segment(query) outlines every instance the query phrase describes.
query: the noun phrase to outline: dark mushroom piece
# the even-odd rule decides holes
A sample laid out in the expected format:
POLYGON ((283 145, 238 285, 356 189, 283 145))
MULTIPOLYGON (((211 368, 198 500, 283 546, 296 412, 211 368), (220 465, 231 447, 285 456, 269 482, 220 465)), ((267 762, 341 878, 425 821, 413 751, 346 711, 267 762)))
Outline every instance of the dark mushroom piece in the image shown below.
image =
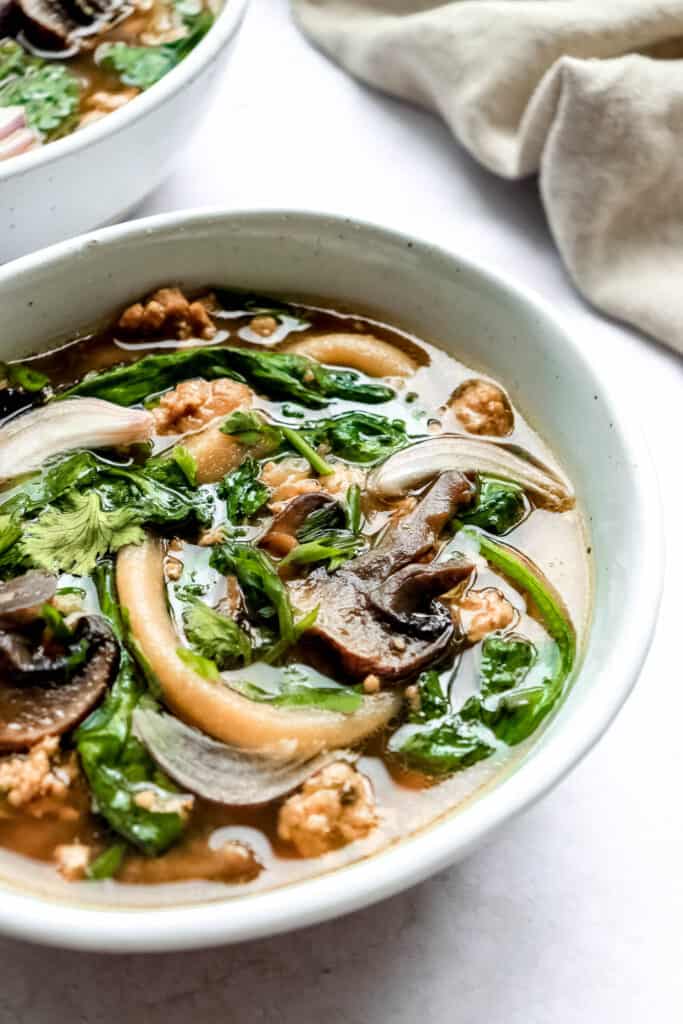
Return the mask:
POLYGON ((0 584, 0 628, 9 624, 15 625, 29 622, 39 614, 41 606, 53 599, 57 586, 57 577, 51 574, 37 570, 30 570, 25 574, 0 584))
POLYGON ((280 512, 275 515, 267 531, 261 539, 260 544, 275 553, 280 555, 285 554, 297 545, 297 533, 311 513, 320 509, 333 506, 338 503, 333 498, 322 492, 313 491, 299 495, 291 499, 280 512))
POLYGON ((61 734, 71 729, 81 721, 102 697, 118 662, 118 646, 110 628, 104 619, 96 616, 83 616, 76 627, 72 644, 66 652, 60 652, 52 661, 42 649, 37 649, 32 657, 25 640, 17 633, 0 633, 0 752, 27 749, 49 735, 61 734), (76 650, 82 650, 85 660, 80 669, 69 680, 70 658, 76 650))
POLYGON ((451 618, 433 599, 436 594, 446 592, 469 575, 475 566, 463 558, 432 566, 419 561, 433 552, 444 527, 459 509, 472 501, 476 490, 471 481, 459 472, 448 472, 439 477, 412 512, 391 525, 374 548, 351 560, 333 575, 320 568, 306 578, 290 584, 291 599, 302 614, 318 606, 318 617, 309 632, 334 648, 347 672, 358 677, 372 673, 389 684, 411 676, 443 654, 455 636, 451 618))
POLYGON ((14 0, 0 0, 0 34, 2 34, 7 27, 15 10, 15 5, 14 0))
POLYGON ((16 0, 24 18, 24 33, 28 42, 45 49, 59 51, 55 56, 70 56, 79 49, 78 38, 109 23, 125 9, 121 0, 33 0, 16 0))
POLYGON ((411 564, 392 574, 384 583, 366 593, 370 604, 398 629, 425 638, 438 636, 450 625, 451 617, 446 607, 434 599, 444 594, 470 575, 473 568, 472 563, 463 557, 431 565, 411 564))

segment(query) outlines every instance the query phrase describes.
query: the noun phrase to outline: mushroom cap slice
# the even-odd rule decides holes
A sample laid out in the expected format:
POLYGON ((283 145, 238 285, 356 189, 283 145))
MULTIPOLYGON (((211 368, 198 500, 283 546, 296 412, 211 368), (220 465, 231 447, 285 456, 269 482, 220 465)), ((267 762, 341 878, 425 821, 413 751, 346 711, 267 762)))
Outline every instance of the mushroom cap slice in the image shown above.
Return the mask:
POLYGON ((106 621, 97 616, 88 616, 79 621, 84 622, 90 644, 90 656, 82 670, 69 681, 50 685, 15 685, 10 682, 0 681, 0 751, 14 751, 28 748, 49 735, 61 734, 75 727, 100 700, 106 689, 118 660, 118 646, 106 621))
POLYGON ((168 714, 139 706, 134 713, 134 730, 154 759, 167 774, 186 789, 208 800, 234 806, 247 806, 265 803, 291 792, 312 774, 333 761, 352 756, 348 752, 330 751, 311 757, 297 755, 279 758, 216 741, 168 714))
POLYGON ((398 695, 386 693, 364 698, 362 708, 351 714, 304 708, 277 708, 250 700, 223 683, 205 680, 177 656, 179 641, 167 607, 163 573, 163 548, 157 539, 149 537, 142 545, 122 548, 117 557, 117 585, 120 601, 127 610, 132 631, 141 650, 159 681, 165 702, 180 718, 214 738, 244 748, 259 749, 272 755, 311 757, 325 750, 352 746, 382 727, 400 708, 401 700, 398 695))

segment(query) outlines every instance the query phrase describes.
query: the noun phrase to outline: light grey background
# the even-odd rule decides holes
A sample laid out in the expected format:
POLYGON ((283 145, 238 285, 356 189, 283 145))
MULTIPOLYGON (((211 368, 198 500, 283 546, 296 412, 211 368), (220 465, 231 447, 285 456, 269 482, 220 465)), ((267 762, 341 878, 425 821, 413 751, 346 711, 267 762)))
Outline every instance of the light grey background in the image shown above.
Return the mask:
POLYGON ((575 1024, 678 1024, 683 1018, 682 926, 683 908, 683 673, 681 669, 681 585, 674 573, 683 570, 681 452, 683 363, 667 350, 593 314, 571 288, 552 245, 533 183, 506 184, 477 167, 434 119, 366 90, 326 61, 300 38, 289 21, 285 0, 254 0, 220 96, 168 182, 135 213, 141 215, 190 205, 302 206, 364 216, 450 245, 536 288, 552 301, 602 372, 612 377, 645 429, 659 469, 665 506, 669 576, 657 636, 636 692, 603 742, 560 787, 465 863, 392 900, 334 923, 236 948, 161 956, 88 956, 0 941, 0 1021, 4 1024, 147 1022, 151 1024, 271 1024, 414 1024, 575 1024))

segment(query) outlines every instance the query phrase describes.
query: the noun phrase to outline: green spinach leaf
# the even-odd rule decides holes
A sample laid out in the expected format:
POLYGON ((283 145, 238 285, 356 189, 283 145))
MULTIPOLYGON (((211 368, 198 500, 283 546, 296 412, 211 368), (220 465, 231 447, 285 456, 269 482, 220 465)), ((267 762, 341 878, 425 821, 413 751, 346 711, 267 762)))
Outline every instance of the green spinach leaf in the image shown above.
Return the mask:
POLYGON ((183 613, 183 623, 186 636, 196 653, 214 662, 219 670, 229 669, 241 664, 248 664, 251 660, 251 643, 248 636, 235 621, 219 613, 200 600, 196 598, 189 602, 183 613))
POLYGON ((110 622, 120 645, 120 658, 117 676, 105 700, 76 731, 75 738, 79 757, 98 810, 113 830, 148 855, 159 855, 180 838, 186 826, 187 816, 184 811, 187 801, 156 766, 141 743, 132 733, 132 718, 135 708, 141 700, 150 700, 126 644, 126 623, 116 596, 113 563, 109 560, 99 564, 93 573, 102 612, 110 622), (145 800, 143 795, 152 795, 153 801, 145 800))
POLYGON ((314 471, 321 475, 331 475, 334 469, 325 461, 308 441, 302 432, 286 425, 276 425, 267 420, 261 414, 252 411, 246 412, 237 411, 229 416, 220 428, 223 433, 234 436, 244 445, 259 445, 261 452, 271 454, 290 447, 306 458, 314 471))
POLYGON ((303 424, 299 429, 305 438, 314 446, 327 445, 334 454, 348 461, 364 464, 373 463, 385 458, 392 452, 406 445, 409 441, 405 421, 398 419, 393 419, 370 413, 355 411, 312 423, 303 424))
POLYGON ((139 403, 149 396, 166 390, 182 380, 192 377, 201 377, 208 380, 227 377, 251 384, 266 397, 293 399, 309 407, 324 408, 333 397, 368 403, 384 402, 394 397, 394 390, 384 385, 369 383, 356 371, 334 370, 306 357, 290 353, 266 352, 230 347, 213 346, 146 356, 134 363, 119 366, 89 375, 61 396, 89 395, 127 406, 139 403))
POLYGON ((317 608, 295 623, 288 592, 272 562, 264 552, 240 541, 230 540, 214 547, 211 554, 209 565, 225 575, 233 574, 237 577, 246 599, 250 619, 265 623, 275 634, 276 640, 265 649, 254 652, 254 660, 263 660, 270 663, 277 662, 286 652, 313 623, 317 614, 317 608))
POLYGON ((476 503, 471 510, 460 516, 462 522, 482 528, 496 535, 502 535, 508 532, 521 522, 529 512, 529 505, 522 488, 516 484, 483 475, 479 482, 479 488, 476 503))
POLYGON ((391 737, 389 748, 419 770, 437 774, 453 771, 489 755, 500 742, 513 746, 528 738, 557 704, 575 660, 575 634, 569 617, 553 587, 529 561, 512 549, 468 528, 467 534, 478 541, 481 554, 528 595, 536 608, 551 639, 540 652, 525 638, 513 635, 490 634, 482 645, 479 692, 467 699, 457 712, 438 698, 436 674, 423 673, 419 681, 421 700, 420 711, 391 737))
POLYGON ((24 363, 0 363, 0 377, 4 377, 11 386, 22 389, 27 392, 33 393, 42 391, 50 382, 48 376, 33 369, 24 363))
POLYGON ((187 475, 191 468, 188 458, 181 453, 177 458, 150 459, 144 467, 125 466, 109 462, 88 452, 77 452, 47 466, 39 473, 20 484, 0 507, 0 572, 6 574, 14 567, 33 565, 46 569, 87 575, 101 556, 128 543, 139 543, 143 537, 141 527, 146 524, 163 527, 183 523, 207 525, 211 522, 214 502, 209 489, 190 487, 187 475))

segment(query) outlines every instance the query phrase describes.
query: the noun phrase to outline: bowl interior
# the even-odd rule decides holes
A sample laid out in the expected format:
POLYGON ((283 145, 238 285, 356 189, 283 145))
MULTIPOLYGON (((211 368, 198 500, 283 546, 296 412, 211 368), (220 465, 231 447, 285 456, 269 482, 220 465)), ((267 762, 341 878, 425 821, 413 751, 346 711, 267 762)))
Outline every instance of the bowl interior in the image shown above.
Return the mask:
POLYGON ((96 910, 48 908, 27 896, 8 892, 0 917, 0 928, 44 940, 94 948, 158 949, 199 945, 252 936, 318 920, 377 899, 423 877, 469 850, 482 836, 552 785, 597 739, 630 691, 647 648, 658 601, 661 560, 658 537, 658 498, 648 458, 602 382, 542 303, 455 256, 381 229, 333 218, 275 212, 226 214, 208 213, 160 218, 114 228, 15 262, 0 270, 0 301, 10 328, 0 344, 0 359, 24 357, 95 323, 110 311, 160 284, 175 282, 191 286, 218 283, 260 292, 317 295, 373 313, 430 340, 503 382, 523 413, 553 449, 574 482, 588 522, 594 569, 594 615, 583 666, 564 704, 525 757, 483 796, 433 827, 364 862, 345 868, 343 887, 338 874, 301 883, 288 890, 235 899, 219 906, 150 911, 135 916, 108 910, 100 930, 93 922, 96 910), (168 930, 168 914, 175 918, 173 934, 168 930))

